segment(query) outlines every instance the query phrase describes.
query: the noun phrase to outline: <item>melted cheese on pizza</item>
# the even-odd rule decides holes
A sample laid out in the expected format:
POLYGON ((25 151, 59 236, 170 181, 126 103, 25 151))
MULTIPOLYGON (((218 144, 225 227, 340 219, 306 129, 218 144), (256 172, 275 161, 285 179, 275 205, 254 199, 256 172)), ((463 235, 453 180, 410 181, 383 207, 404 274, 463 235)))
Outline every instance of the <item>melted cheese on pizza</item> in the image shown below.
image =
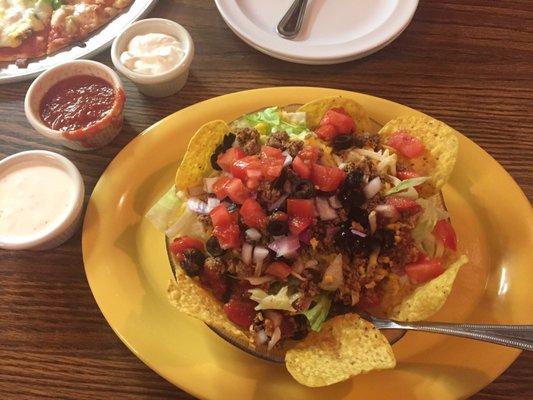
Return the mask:
POLYGON ((26 37, 28 37, 33 31, 37 32, 45 29, 45 25, 50 17, 52 12, 51 0, 0 0, 0 47, 18 47, 26 37))

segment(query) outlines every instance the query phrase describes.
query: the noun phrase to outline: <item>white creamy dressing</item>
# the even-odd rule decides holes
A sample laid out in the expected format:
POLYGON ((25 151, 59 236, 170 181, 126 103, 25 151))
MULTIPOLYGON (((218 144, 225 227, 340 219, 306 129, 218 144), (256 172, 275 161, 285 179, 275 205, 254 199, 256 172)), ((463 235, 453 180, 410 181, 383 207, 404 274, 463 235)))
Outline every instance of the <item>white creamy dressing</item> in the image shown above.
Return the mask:
POLYGON ((30 237, 37 236, 53 229, 67 214, 75 201, 76 187, 70 175, 61 168, 38 161, 29 161, 18 163, 0 174, 0 236, 14 240, 21 239, 25 240, 30 237))
POLYGON ((127 50, 121 54, 120 61, 130 70, 137 73, 149 75, 156 75, 164 73, 170 70, 179 63, 184 56, 184 51, 180 42, 175 37, 160 33, 150 33, 136 36, 129 42, 127 50))

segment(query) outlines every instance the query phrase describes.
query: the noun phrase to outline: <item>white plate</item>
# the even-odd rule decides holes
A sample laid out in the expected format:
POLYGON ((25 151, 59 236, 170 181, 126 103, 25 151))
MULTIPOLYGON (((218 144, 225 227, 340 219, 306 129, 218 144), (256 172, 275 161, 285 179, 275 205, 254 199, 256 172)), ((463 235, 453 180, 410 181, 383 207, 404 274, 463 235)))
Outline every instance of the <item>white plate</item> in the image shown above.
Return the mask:
POLYGON ((26 68, 19 68, 13 62, 5 66, 3 62, 0 65, 0 84, 21 81, 33 78, 43 71, 67 61, 82 58, 88 58, 97 54, 110 46, 114 38, 127 26, 146 15, 152 8, 156 4, 157 0, 137 0, 123 13, 85 40, 85 47, 74 46, 47 57, 30 61, 26 68))
POLYGON ((281 38, 276 32, 277 24, 294 0, 271 0, 267 1, 247 0, 215 0, 218 9, 225 21, 236 35, 253 47, 264 53, 283 60, 306 64, 331 64, 349 61, 368 55, 382 48, 394 40, 409 24, 418 4, 418 0, 309 0, 303 26, 297 37, 292 40, 281 38))

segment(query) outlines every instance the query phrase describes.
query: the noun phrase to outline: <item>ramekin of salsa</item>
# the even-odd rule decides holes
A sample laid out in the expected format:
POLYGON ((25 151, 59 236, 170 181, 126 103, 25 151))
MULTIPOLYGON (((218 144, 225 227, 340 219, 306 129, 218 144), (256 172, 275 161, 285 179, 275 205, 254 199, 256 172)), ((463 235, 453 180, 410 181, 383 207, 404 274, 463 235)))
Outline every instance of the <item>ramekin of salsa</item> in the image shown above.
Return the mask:
POLYGON ((32 126, 41 134, 57 143, 75 150, 85 151, 103 147, 115 138, 122 128, 125 97, 123 87, 119 77, 112 69, 98 62, 86 60, 76 60, 55 67, 40 75, 31 85, 26 95, 25 102, 25 113, 32 126))

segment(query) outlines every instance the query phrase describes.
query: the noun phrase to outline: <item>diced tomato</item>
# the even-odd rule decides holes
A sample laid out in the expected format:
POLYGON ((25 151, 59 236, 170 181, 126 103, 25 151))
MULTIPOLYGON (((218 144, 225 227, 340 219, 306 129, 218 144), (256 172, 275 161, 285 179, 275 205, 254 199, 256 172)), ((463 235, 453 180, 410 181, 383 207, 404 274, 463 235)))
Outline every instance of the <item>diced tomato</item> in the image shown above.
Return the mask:
POLYGON ((311 225, 315 216, 315 210, 313 200, 307 199, 287 199, 287 212, 289 216, 289 228, 290 232, 294 235, 298 235, 311 225))
POLYGON ((268 181, 272 181, 280 176, 283 166, 285 159, 285 157, 279 149, 273 147, 267 146, 262 146, 260 155, 262 166, 263 177, 268 181))
POLYGON ((338 134, 337 129, 331 124, 322 124, 316 129, 315 130, 316 135, 321 139, 326 141, 330 141, 334 139, 338 134))
POLYGON ((243 328, 248 329, 253 322, 256 312, 254 308, 256 304, 250 300, 236 298, 232 298, 229 302, 225 304, 223 308, 230 321, 243 328))
POLYGON ((243 150, 239 148, 229 148, 226 152, 219 155, 217 159, 218 165, 225 171, 229 171, 234 162, 246 156, 243 150))
POLYGON ((399 171, 397 172, 397 176, 400 180, 404 180, 414 178, 422 176, 416 172, 412 171, 405 170, 403 171, 399 171))
POLYGON ((418 284, 426 282, 440 275, 444 272, 444 268, 442 263, 440 259, 436 258, 429 260, 405 265, 405 271, 410 280, 414 284, 418 284))
POLYGON ((337 135, 342 134, 348 134, 354 132, 355 128, 355 124, 353 119, 349 115, 343 108, 332 108, 326 112, 324 116, 320 122, 320 125, 333 125, 337 131, 337 135))
MULTIPOLYGON (((220 245, 223 249, 234 248, 238 248, 240 245, 240 229, 238 223, 238 215, 236 212, 232 213, 229 212, 224 204, 220 204, 209 213, 214 227, 213 234, 218 240, 220 245)), ((234 178, 236 180, 240 182, 238 179, 234 178)))
POLYGON ((417 202, 409 198, 401 197, 397 196, 397 197, 387 197, 387 204, 392 205, 400 212, 419 212, 422 208, 417 202))
POLYGON ((314 203, 312 199, 287 199, 287 212, 290 217, 298 216, 313 219, 315 216, 315 212, 314 203))
POLYGON ((308 145, 305 145, 301 151, 297 155, 303 159, 301 160, 308 161, 311 163, 315 163, 317 162, 320 155, 319 152, 319 148, 308 145))
POLYGON ((209 289, 218 300, 223 301, 223 299, 228 290, 229 285, 228 284, 227 278, 223 275, 214 271, 204 268, 200 276, 200 281, 202 285, 209 289))
POLYGON ((285 263, 281 262, 274 262, 270 264, 269 265, 265 272, 270 275, 274 276, 281 279, 285 279, 291 272, 292 270, 290 266, 285 263))
POLYGON ((292 167, 295 173, 300 177, 304 179, 309 179, 311 175, 312 164, 307 164, 300 156, 296 156, 293 161, 292 163, 292 167))
POLYGON ((414 158, 419 156, 423 154, 425 150, 424 143, 419 139, 410 135, 410 134, 405 131, 399 131, 392 134, 387 141, 387 145, 394 148, 399 154, 405 157, 410 158, 414 158))
POLYGON ((319 150, 315 147, 306 145, 298 154, 294 159, 292 163, 292 166, 296 174, 302 178, 307 179, 311 177, 312 166, 316 163, 319 157, 319 150))
POLYGON ((243 204, 240 210, 240 213, 246 225, 252 228, 263 229, 265 226, 267 221, 267 217, 260 204, 256 200, 249 198, 243 204))
POLYGON ((170 248, 171 251, 176 257, 179 261, 183 261, 183 252, 188 249, 192 249, 193 248, 203 252, 204 250, 204 244, 199 240, 195 238, 188 236, 184 236, 177 238, 171 243, 170 248))
POLYGON ((436 223, 433 233, 437 236, 435 237, 439 238, 443 242, 444 246, 448 248, 453 251, 457 251, 457 240, 455 232, 451 224, 448 220, 442 219, 436 223))
POLYGON ((246 172, 249 170, 254 170, 261 171, 261 163, 259 157, 255 155, 250 156, 246 156, 242 158, 237 160, 231 165, 230 170, 233 176, 240 179, 244 181, 246 180, 247 176, 246 172))
POLYGON ((379 294, 374 290, 365 290, 362 294, 358 303, 357 302, 357 306, 362 308, 363 309, 368 309, 379 306, 382 300, 379 294))
POLYGON ((342 170, 336 167, 328 167, 317 164, 312 167, 311 178, 312 183, 318 187, 322 191, 328 192, 336 190, 346 177, 346 173, 342 170))
POLYGON ((248 280, 241 280, 234 280, 233 279, 231 291, 232 289, 232 296, 233 298, 244 299, 248 299, 250 298, 250 294, 248 291, 253 288, 254 288, 254 286, 250 284, 248 280))
POLYGON ((240 229, 237 223, 234 223, 227 226, 216 226, 213 230, 213 234, 219 242, 220 246, 224 249, 235 248, 239 248, 241 243, 240 234, 240 229))
POLYGON ((238 222, 238 217, 237 213, 230 213, 224 204, 220 204, 214 208, 209 214, 214 227, 221 226, 227 226, 238 222))
POLYGON ((217 180, 213 185, 213 191, 218 199, 221 200, 228 196, 227 189, 226 191, 226 186, 231 180, 231 178, 227 176, 223 176, 217 180))
POLYGON ((226 190, 229 198, 234 202, 238 204, 242 204, 246 199, 250 197, 250 191, 246 188, 241 180, 237 178, 233 178, 231 181, 226 184, 226 190))

